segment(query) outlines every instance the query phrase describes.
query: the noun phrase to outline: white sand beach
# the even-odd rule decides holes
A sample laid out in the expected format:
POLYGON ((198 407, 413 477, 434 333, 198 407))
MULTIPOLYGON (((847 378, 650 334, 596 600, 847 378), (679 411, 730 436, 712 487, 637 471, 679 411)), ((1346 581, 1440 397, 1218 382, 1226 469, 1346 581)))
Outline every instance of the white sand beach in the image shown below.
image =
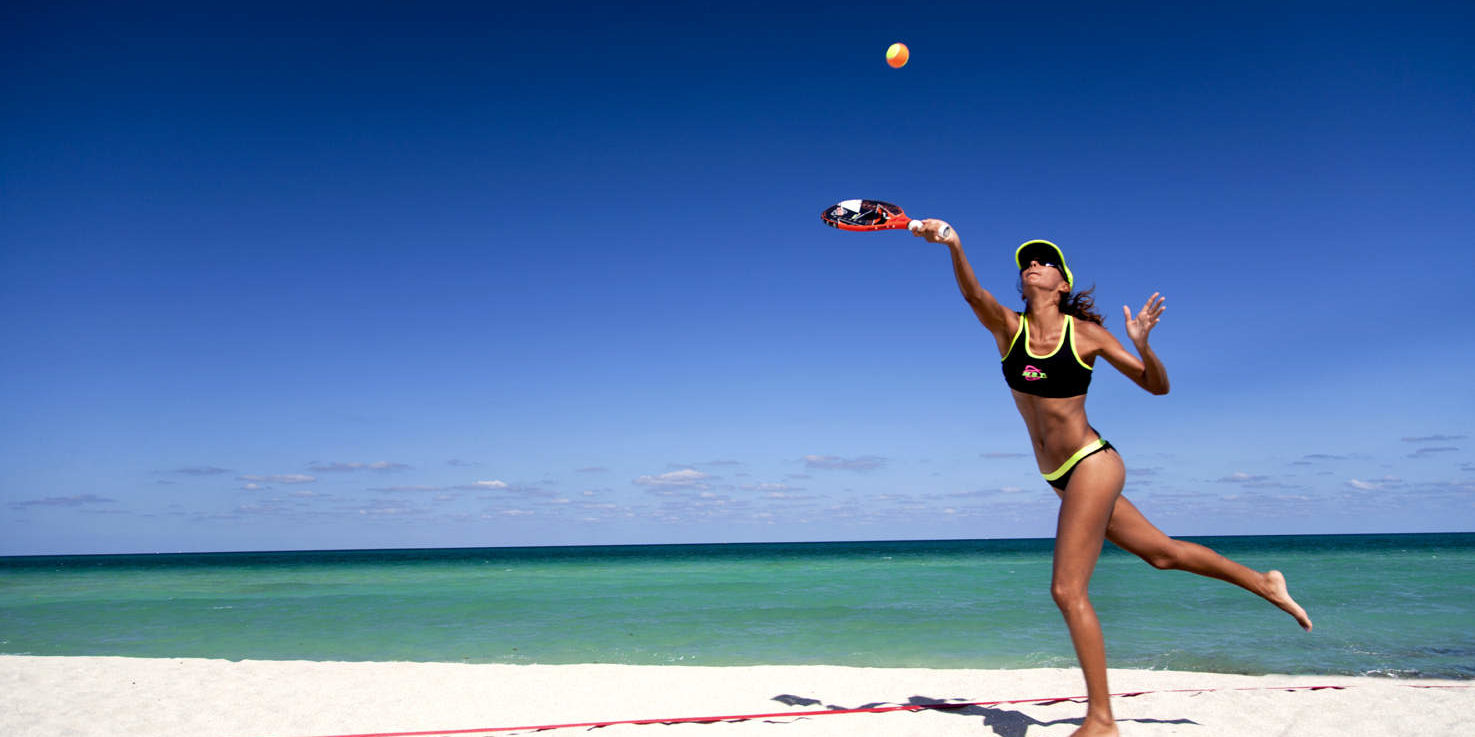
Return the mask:
MULTIPOLYGON (((766 717, 731 722, 613 725, 602 734, 710 737, 763 734, 778 737, 886 735, 1045 737, 1072 733, 1085 705, 1052 699, 1083 694, 1079 672, 1068 669, 992 670, 877 669, 842 667, 669 667, 602 665, 537 666, 406 663, 295 662, 125 658, 0 656, 0 734, 15 737, 86 735, 169 737, 315 737, 403 733, 530 734, 533 730, 491 731, 544 725, 805 712, 939 702, 1037 701, 911 711, 766 717)), ((1354 735, 1468 735, 1475 720, 1475 682, 1324 676, 1243 676, 1187 672, 1115 670, 1110 673, 1114 693, 1147 692, 1113 699, 1123 736, 1193 735, 1219 737, 1354 735)), ((560 728, 542 734, 583 734, 589 726, 560 728)))

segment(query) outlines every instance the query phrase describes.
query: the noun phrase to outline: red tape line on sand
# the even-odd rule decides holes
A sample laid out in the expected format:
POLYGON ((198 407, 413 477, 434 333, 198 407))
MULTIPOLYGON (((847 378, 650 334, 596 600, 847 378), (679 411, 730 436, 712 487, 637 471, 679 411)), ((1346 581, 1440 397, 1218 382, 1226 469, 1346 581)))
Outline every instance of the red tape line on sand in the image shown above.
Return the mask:
MULTIPOLYGON (((509 727, 494 727, 467 729, 372 733, 324 736, 329 737, 430 737, 452 735, 486 734, 498 732, 533 731, 573 728, 591 729, 619 725, 632 725, 737 722, 759 719, 808 717, 829 715, 886 713, 890 712, 959 709, 975 706, 990 706, 1010 704, 1051 704, 1063 702, 1085 702, 1085 696, 1073 696, 972 702, 948 702, 847 709, 833 709, 799 712, 794 711, 736 715, 641 719, 509 727)), ((1317 686, 1251 687, 1220 689, 1178 689, 1141 691, 1118 693, 1111 696, 1123 698, 1162 693, 1205 693, 1221 691, 1299 691, 1344 690, 1355 686, 1335 685, 1317 686)), ((1464 685, 1434 686, 1408 685, 1415 688, 1471 688, 1464 685)))

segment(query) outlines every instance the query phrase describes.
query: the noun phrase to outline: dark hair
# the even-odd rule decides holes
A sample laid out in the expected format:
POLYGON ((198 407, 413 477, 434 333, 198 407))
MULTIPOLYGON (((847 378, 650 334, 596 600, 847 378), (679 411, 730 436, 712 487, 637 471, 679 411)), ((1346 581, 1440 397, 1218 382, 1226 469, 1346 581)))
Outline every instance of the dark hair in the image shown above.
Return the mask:
POLYGON ((1099 325, 1103 324, 1103 315, 1094 311, 1094 298, 1092 294, 1095 288, 1094 284, 1090 289, 1080 292, 1072 292, 1062 299, 1060 307, 1061 312, 1099 325))
MULTIPOLYGON (((1081 292, 1068 292, 1061 300, 1059 308, 1062 313, 1100 325, 1103 325, 1104 317, 1094 310, 1094 300, 1093 293, 1095 289, 1094 285, 1090 288, 1081 292)), ((1017 285, 1020 296, 1024 297, 1022 279, 1017 285)))

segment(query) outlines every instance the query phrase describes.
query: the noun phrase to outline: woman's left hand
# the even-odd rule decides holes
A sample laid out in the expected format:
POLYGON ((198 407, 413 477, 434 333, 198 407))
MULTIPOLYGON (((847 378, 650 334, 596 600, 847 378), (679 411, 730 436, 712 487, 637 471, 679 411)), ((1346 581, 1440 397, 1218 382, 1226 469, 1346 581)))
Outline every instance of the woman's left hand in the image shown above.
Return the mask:
POLYGON ((1164 310, 1165 298, 1161 297, 1159 293, 1154 293, 1134 319, 1129 307, 1124 305, 1123 309, 1126 322, 1126 329, 1128 337, 1136 345, 1140 347, 1147 344, 1149 334, 1158 322, 1164 310))

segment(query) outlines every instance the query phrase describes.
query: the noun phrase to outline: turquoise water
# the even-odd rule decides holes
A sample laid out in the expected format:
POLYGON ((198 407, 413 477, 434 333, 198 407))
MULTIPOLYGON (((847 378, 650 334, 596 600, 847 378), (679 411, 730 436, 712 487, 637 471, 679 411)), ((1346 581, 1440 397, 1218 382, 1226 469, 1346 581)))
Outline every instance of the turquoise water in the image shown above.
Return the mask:
MULTIPOLYGON (((1073 667, 1066 630, 1048 594, 1051 540, 896 542, 310 552, 0 558, 0 654, 266 659, 727 665, 798 664, 951 668, 1073 667)), ((1158 571, 1108 545, 1091 586, 1114 666, 1242 673, 1322 673, 1475 679, 1475 536, 1467 534, 1196 538, 1253 568, 1280 568, 1317 624, 1314 634, 1303 633, 1289 617, 1241 589, 1181 572, 1158 571)))

